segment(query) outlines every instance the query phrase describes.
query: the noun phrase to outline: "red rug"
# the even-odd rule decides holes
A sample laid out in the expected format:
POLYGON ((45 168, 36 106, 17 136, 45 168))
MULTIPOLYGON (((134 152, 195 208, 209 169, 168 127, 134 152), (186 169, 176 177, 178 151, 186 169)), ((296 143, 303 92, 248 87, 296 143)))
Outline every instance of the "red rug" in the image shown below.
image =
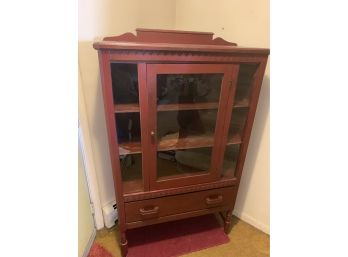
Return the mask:
POLYGON ((176 221, 138 228, 127 231, 128 249, 128 253, 127 257, 173 257, 204 249, 229 242, 229 238, 224 232, 222 228, 217 221, 214 215, 206 215, 198 217, 176 221))
POLYGON ((88 255, 88 257, 113 257, 113 255, 106 250, 101 246, 97 243, 95 241, 92 246, 88 255))

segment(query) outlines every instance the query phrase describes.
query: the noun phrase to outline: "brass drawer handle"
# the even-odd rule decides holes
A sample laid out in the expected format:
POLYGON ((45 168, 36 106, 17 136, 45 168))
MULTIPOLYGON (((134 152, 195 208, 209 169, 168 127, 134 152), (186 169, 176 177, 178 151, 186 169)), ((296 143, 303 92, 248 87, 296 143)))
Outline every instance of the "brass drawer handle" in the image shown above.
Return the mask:
POLYGON ((144 207, 139 210, 140 211, 140 215, 144 217, 151 216, 155 215, 159 213, 159 207, 157 206, 153 206, 150 210, 149 207, 144 207))
POLYGON ((213 196, 210 196, 206 198, 206 204, 209 205, 213 205, 217 204, 222 203, 223 197, 222 195, 217 195, 213 196))

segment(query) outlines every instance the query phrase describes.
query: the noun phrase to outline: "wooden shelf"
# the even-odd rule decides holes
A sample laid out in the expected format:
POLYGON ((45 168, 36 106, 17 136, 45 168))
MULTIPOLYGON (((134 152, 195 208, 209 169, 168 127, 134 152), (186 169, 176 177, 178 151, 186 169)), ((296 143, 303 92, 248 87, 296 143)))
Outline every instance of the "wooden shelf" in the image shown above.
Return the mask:
MULTIPOLYGON (((171 150, 188 149, 206 147, 212 147, 214 142, 214 135, 198 135, 196 136, 192 136, 184 138, 177 138, 165 139, 159 140, 158 145, 158 151, 166 151, 171 150)), ((134 154, 141 153, 141 142, 128 142, 124 143, 119 143, 119 155, 134 154)), ((238 144, 242 142, 240 135, 236 134, 228 137, 227 145, 238 144)))
POLYGON ((140 110, 139 104, 115 104, 114 107, 114 112, 117 113, 122 113, 135 112, 139 112, 140 110))
POLYGON ((143 182, 141 178, 138 179, 126 181, 122 181, 123 183, 123 193, 126 194, 135 193, 144 191, 143 182))
POLYGON ((178 104, 180 103, 174 104, 158 104, 157 107, 157 111, 167 111, 186 110, 192 110, 211 109, 217 109, 219 105, 219 103, 217 102, 207 102, 203 103, 184 103, 178 104))
MULTIPOLYGON (((214 135, 198 135, 196 136, 192 136, 184 138, 179 138, 165 139, 159 140, 158 145, 158 151, 178 150, 179 149, 188 149, 206 147, 212 147, 214 143, 214 135)), ((228 145, 235 144, 239 144, 241 143, 241 139, 240 135, 233 135, 233 136, 229 138, 227 143, 228 145)))
POLYGON ((230 136, 227 141, 227 145, 240 144, 242 143, 242 140, 240 135, 239 134, 235 134, 231 136, 230 136))
POLYGON ((120 155, 133 154, 141 153, 141 142, 127 142, 123 143, 120 143, 119 146, 119 153, 120 155))
MULTIPOLYGON (((216 102, 208 102, 206 103, 194 103, 174 104, 159 104, 157 107, 157 111, 168 111, 187 110, 194 110, 213 109, 217 109, 220 103, 216 102)), ((139 104, 115 104, 114 107, 114 113, 118 113, 139 112, 140 110, 139 104)))

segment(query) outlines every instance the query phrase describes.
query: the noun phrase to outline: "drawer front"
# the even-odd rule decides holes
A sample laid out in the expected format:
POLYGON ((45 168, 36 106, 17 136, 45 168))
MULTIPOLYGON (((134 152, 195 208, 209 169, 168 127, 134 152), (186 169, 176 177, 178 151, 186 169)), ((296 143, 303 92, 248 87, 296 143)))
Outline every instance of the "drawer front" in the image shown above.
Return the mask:
POLYGON ((172 196, 170 196, 140 201, 125 203, 126 219, 126 223, 132 222, 151 219, 181 213, 203 209, 207 209, 216 207, 232 205, 234 193, 235 193, 235 187, 228 187, 226 188, 222 188, 190 193, 172 196))

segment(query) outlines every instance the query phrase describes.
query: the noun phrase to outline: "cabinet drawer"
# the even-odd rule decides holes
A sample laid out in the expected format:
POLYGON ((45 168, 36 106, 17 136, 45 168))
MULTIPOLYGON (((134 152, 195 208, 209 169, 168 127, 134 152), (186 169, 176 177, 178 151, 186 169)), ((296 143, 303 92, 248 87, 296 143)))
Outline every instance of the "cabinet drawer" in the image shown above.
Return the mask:
POLYGON ((140 201, 125 203, 126 219, 126 223, 150 219, 181 213, 203 209, 207 209, 216 207, 232 205, 233 200, 233 196, 235 192, 235 187, 227 187, 225 188, 215 189, 172 196, 170 196, 140 201))

